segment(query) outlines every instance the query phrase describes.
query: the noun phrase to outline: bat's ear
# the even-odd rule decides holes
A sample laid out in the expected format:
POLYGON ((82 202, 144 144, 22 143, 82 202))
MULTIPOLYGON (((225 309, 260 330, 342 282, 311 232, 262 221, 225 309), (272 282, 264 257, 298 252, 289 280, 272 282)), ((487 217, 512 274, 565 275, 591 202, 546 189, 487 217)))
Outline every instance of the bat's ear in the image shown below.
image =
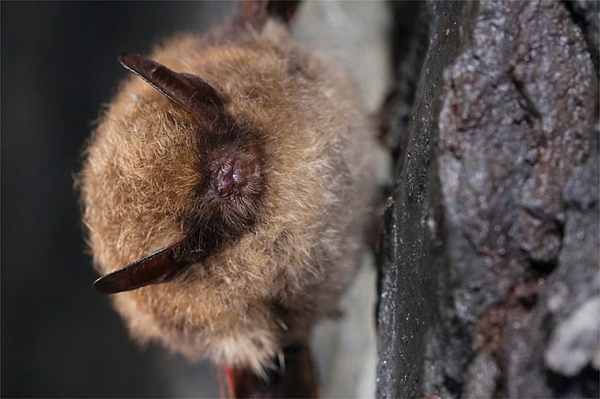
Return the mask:
POLYGON ((295 14, 300 1, 301 0, 241 0, 239 15, 242 20, 257 26, 262 26, 268 17, 274 18, 282 21, 287 25, 289 25, 295 14))
POLYGON ((224 96, 214 87, 207 82, 196 76, 188 74, 175 72, 164 66, 150 59, 139 54, 131 53, 124 53, 118 57, 119 62, 127 69, 143 79, 171 101, 185 110, 200 120, 205 120, 207 117, 207 113, 221 112, 225 101, 224 96))
POLYGON ((175 277, 188 268, 193 262, 181 256, 184 252, 185 240, 184 240, 161 249, 156 252, 130 264, 122 269, 116 271, 99 278, 94 282, 93 287, 97 292, 104 294, 111 294, 131 290, 152 284, 156 284, 168 281, 175 277))

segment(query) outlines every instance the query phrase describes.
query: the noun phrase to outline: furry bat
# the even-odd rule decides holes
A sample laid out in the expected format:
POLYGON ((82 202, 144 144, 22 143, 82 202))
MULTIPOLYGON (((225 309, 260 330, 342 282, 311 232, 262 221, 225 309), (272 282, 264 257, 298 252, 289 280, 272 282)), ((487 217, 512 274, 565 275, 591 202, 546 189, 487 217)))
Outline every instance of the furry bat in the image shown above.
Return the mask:
MULTIPOLYGON (((109 105, 87 146, 78 180, 84 219, 95 268, 105 275, 94 283, 95 290, 112 296, 113 304, 138 341, 158 340, 172 350, 181 351, 192 360, 207 356, 225 369, 223 393, 233 396, 256 394, 260 380, 278 379, 272 376, 298 364, 298 375, 313 373, 306 342, 314 322, 337 312, 337 300, 352 279, 362 251, 375 187, 371 159, 375 137, 349 78, 333 63, 309 51, 290 37, 287 28, 299 2, 242 1, 238 15, 203 36, 179 35, 154 50, 150 58, 128 52, 118 57, 121 64, 133 73, 109 105), (253 381, 249 392, 243 382, 248 377, 253 381)), ((316 395, 315 377, 307 375, 303 390, 285 381, 280 384, 283 395, 316 395)))

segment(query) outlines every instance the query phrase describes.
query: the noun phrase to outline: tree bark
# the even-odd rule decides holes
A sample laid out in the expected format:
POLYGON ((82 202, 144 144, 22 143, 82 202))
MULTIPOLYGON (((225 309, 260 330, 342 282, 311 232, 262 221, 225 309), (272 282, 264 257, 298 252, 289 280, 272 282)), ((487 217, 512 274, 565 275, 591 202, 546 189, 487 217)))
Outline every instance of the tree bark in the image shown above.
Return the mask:
POLYGON ((600 293, 598 206, 598 2, 563 3, 556 1, 524 2, 432 2, 415 5, 394 4, 397 25, 408 27, 406 37, 395 37, 397 78, 396 94, 390 102, 388 142, 395 148, 396 166, 393 191, 387 203, 384 218, 384 232, 379 253, 379 332, 378 397, 487 397, 598 396, 600 293))

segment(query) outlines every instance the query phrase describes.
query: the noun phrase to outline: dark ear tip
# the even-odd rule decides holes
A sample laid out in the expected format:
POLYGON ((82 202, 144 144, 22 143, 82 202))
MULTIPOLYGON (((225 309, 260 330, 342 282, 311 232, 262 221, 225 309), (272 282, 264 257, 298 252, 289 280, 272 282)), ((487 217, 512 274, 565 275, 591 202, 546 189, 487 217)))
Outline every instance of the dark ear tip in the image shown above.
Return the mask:
POLYGON ((139 65, 141 63, 148 63, 149 59, 139 54, 130 52, 125 52, 116 57, 120 64, 124 67, 130 70, 133 70, 135 65, 139 65))
POLYGON ((114 291, 114 287, 111 287, 110 280, 106 279, 106 276, 103 276, 94 281, 94 282, 92 286, 93 289, 97 292, 101 294, 113 294, 119 291, 114 291))
POLYGON ((131 53, 127 52, 125 52, 117 56, 117 59, 121 65, 125 66, 126 62, 127 64, 127 59, 129 58, 131 53))

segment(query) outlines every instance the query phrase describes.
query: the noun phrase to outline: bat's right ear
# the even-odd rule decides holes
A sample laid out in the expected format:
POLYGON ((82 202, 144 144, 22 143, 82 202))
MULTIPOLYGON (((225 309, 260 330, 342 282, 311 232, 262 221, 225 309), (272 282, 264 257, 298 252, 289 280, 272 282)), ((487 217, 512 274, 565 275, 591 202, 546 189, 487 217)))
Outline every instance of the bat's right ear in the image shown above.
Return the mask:
POLYGON ((193 262, 183 256, 184 250, 186 243, 184 239, 132 263, 125 267, 109 274, 99 278, 94 282, 93 287, 97 292, 104 294, 111 294, 131 290, 152 284, 157 284, 169 281, 187 269, 193 262))

